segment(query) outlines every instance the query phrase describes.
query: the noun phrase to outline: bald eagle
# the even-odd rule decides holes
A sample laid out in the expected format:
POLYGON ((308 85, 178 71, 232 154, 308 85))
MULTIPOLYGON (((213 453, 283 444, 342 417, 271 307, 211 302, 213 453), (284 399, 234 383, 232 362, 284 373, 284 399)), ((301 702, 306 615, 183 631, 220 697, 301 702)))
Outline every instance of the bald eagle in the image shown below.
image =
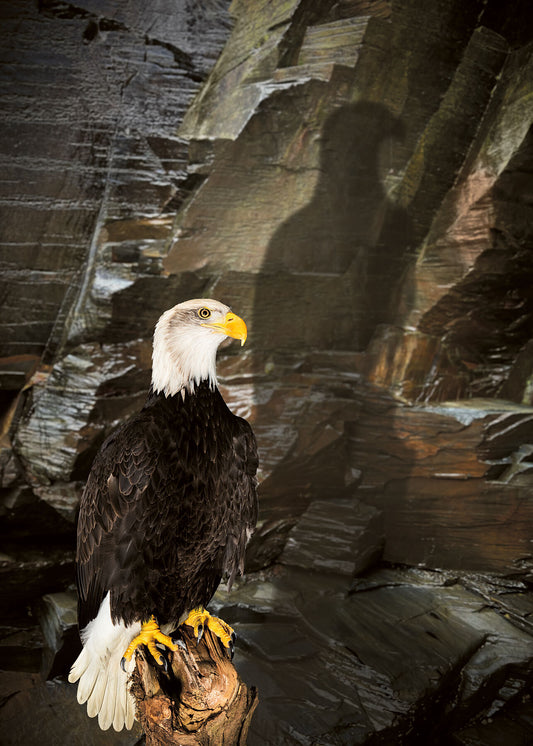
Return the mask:
POLYGON ((237 573, 243 573, 245 547, 257 520, 256 478, 257 454, 255 439, 249 423, 230 412, 217 387, 216 356, 218 346, 227 336, 246 341, 246 323, 222 303, 209 299, 194 299, 175 306, 161 316, 154 332, 152 385, 143 409, 109 436, 94 461, 80 504, 77 545, 78 621, 83 647, 69 674, 69 682, 78 682, 77 701, 87 704, 88 716, 97 716, 100 728, 131 729, 136 714, 127 682, 135 664, 135 649, 144 643, 159 664, 165 663, 161 650, 177 648, 169 634, 182 623, 191 625, 198 635, 207 625, 232 654, 233 629, 204 610, 224 575, 232 583, 237 573))

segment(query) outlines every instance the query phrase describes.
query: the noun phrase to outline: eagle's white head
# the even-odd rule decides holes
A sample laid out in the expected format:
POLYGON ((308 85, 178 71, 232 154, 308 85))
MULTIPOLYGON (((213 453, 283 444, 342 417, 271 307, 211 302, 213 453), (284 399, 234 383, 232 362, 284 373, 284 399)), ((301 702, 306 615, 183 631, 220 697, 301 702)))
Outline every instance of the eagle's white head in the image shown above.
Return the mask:
POLYGON ((172 396, 181 391, 183 396, 186 391, 192 392, 201 381, 207 380, 214 387, 216 383, 216 355, 219 344, 227 337, 239 338, 243 345, 247 335, 246 323, 222 303, 211 299, 194 299, 179 304, 165 312, 160 318, 155 328, 153 348, 152 384, 154 392, 172 396))

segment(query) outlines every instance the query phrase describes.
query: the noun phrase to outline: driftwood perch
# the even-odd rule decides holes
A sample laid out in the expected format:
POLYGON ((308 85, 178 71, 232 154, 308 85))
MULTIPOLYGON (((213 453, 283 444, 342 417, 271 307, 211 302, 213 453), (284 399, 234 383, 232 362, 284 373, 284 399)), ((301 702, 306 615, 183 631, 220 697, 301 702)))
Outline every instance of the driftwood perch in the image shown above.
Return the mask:
POLYGON ((137 703, 137 716, 146 735, 146 746, 245 746, 248 731, 252 716, 258 702, 258 696, 255 687, 248 688, 242 681, 217 638, 207 628, 198 646, 191 627, 183 626, 179 629, 187 650, 181 648, 174 653, 168 652, 168 669, 166 673, 155 665, 148 653, 138 651, 136 668, 132 676, 131 691, 137 703))

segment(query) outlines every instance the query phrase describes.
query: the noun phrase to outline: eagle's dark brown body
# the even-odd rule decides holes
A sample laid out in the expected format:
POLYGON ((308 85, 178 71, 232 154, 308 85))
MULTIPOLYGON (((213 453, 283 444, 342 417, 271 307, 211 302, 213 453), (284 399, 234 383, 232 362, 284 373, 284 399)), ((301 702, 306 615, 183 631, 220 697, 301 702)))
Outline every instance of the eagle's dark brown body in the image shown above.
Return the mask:
POLYGON ((107 439, 95 461, 81 502, 78 536, 79 629, 96 617, 104 596, 110 591, 112 622, 123 621, 126 625, 149 619, 153 613, 159 623, 177 625, 181 618, 194 607, 207 605, 224 574, 232 578, 243 569, 245 545, 257 519, 255 484, 257 457, 254 435, 247 422, 231 413, 217 389, 204 380, 193 392, 171 396, 151 393, 142 411, 107 439))

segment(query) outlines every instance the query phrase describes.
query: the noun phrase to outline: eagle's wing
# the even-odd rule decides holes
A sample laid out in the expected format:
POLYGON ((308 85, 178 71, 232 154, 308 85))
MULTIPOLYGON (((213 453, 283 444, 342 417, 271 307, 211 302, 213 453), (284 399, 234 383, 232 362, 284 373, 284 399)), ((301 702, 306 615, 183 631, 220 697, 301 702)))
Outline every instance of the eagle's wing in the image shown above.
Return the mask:
POLYGON ((95 459, 81 501, 78 523, 77 574, 79 596, 79 626, 82 630, 96 615, 106 593, 117 581, 117 575, 128 562, 128 555, 132 557, 142 549, 133 545, 142 538, 141 534, 133 530, 136 517, 135 504, 150 485, 157 467, 158 453, 152 442, 153 434, 148 424, 142 420, 133 420, 112 434, 105 442, 95 459), (108 541, 113 533, 113 542, 108 541))
POLYGON ((229 473, 233 481, 237 486, 233 494, 233 500, 239 504, 233 508, 241 516, 237 528, 227 536, 224 557, 223 574, 228 577, 228 586, 230 589, 237 574, 242 575, 244 571, 245 551, 246 545, 252 534, 257 521, 258 509, 256 488, 257 484, 256 474, 258 466, 258 457, 256 441, 251 427, 247 421, 239 417, 235 417, 234 422, 232 465, 229 473))

